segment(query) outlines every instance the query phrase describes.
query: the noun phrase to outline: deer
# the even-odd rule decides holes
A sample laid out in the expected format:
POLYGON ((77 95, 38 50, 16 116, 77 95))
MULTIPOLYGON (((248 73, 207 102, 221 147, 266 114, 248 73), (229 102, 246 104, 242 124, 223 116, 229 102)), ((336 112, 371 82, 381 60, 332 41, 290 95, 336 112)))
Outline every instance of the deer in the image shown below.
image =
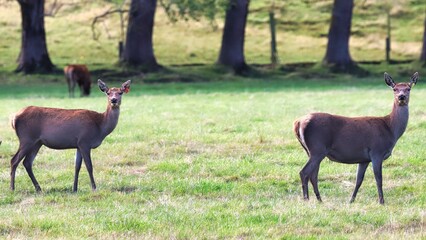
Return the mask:
POLYGON ((76 85, 78 85, 80 89, 80 95, 81 97, 88 96, 90 95, 91 85, 90 73, 86 65, 71 64, 73 65, 68 65, 64 67, 64 74, 68 85, 69 97, 74 97, 74 90, 76 85))
POLYGON ((354 202, 359 189, 363 181, 365 172, 371 161, 372 165, 377 187, 379 203, 384 205, 384 199, 382 187, 382 167, 383 161, 390 157, 398 139, 402 136, 406 129, 409 117, 409 110, 408 106, 409 102, 411 88, 416 84, 419 77, 418 72, 414 73, 409 82, 395 83, 391 76, 385 72, 384 75, 385 82, 393 91, 394 99, 391 113, 382 117, 348 117, 335 115, 327 113, 311 113, 294 122, 294 127, 293 129, 297 139, 305 150, 309 158, 305 166, 301 169, 300 175, 304 200, 309 200, 308 189, 308 180, 312 184, 314 192, 318 201, 322 202, 318 187, 318 175, 320 164, 325 157, 332 161, 347 164, 358 164, 355 188, 351 198, 350 203, 354 202))
POLYGON ((15 188, 15 174, 18 166, 23 158, 23 164, 37 192, 41 191, 40 186, 33 173, 32 167, 35 158, 42 145, 52 149, 76 149, 74 183, 73 188, 73 192, 77 192, 78 180, 80 170, 83 159, 88 171, 92 190, 96 190, 91 157, 91 150, 100 146, 102 142, 116 127, 119 119, 122 94, 129 92, 131 80, 124 82, 120 88, 110 88, 99 78, 98 83, 100 90, 106 94, 108 101, 106 112, 102 113, 84 109, 70 109, 52 108, 33 106, 29 106, 23 109, 15 115, 11 122, 12 128, 14 129, 19 140, 19 147, 16 153, 11 160, 10 188, 13 192, 15 188))

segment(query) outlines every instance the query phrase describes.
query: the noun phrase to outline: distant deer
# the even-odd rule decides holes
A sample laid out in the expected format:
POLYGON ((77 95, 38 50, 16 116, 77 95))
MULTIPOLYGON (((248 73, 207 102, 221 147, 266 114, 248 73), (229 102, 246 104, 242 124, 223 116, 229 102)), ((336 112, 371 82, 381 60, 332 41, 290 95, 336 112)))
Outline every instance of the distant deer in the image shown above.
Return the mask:
POLYGON ((358 164, 358 169, 355 189, 349 202, 353 202, 362 183, 367 166, 372 162, 373 170, 377 185, 379 200, 380 204, 384 204, 384 200, 382 188, 382 163, 390 156, 397 141, 405 131, 408 122, 409 114, 408 106, 410 93, 411 88, 415 85, 418 79, 417 71, 411 78, 409 83, 399 83, 395 84, 392 78, 386 73, 384 73, 385 83, 394 90, 394 102, 392 111, 389 115, 382 117, 356 117, 352 118, 324 113, 312 113, 294 122, 294 131, 298 140, 307 153, 309 157, 308 161, 300 172, 303 194, 305 200, 309 200, 308 189, 308 180, 312 183, 314 191, 318 200, 321 201, 320 194, 318 188, 318 173, 321 161, 327 156, 332 161, 349 164, 358 164))
POLYGON ((68 65, 64 68, 64 72, 65 76, 68 86, 69 93, 69 97, 74 97, 74 90, 76 85, 78 85, 80 89, 80 95, 83 96, 88 96, 90 95, 91 85, 90 73, 86 65, 80 65, 74 64, 72 65, 68 65))
POLYGON ((53 149, 69 149, 76 148, 75 173, 73 191, 77 191, 78 178, 83 158, 89 174, 92 190, 96 190, 96 186, 94 181, 91 157, 91 149, 97 148, 101 144, 105 137, 111 133, 117 125, 119 117, 122 94, 129 92, 131 80, 129 80, 122 84, 120 88, 108 88, 106 84, 98 79, 98 85, 101 91, 107 95, 108 101, 107 110, 103 113, 81 109, 70 110, 66 109, 50 108, 31 106, 25 108, 16 114, 12 122, 12 127, 14 128, 19 139, 19 149, 11 160, 11 176, 10 189, 15 190, 15 173, 20 161, 24 158, 23 164, 37 191, 42 191, 33 173, 32 168, 33 162, 41 146, 44 145, 53 149))

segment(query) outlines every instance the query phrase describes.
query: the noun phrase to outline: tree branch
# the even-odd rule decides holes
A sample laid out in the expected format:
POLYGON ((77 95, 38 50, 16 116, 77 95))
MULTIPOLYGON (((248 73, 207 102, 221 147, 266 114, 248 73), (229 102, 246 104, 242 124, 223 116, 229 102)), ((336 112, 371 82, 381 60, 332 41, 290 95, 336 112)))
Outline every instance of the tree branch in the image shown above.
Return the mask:
POLYGON ((98 40, 99 36, 99 34, 97 34, 95 30, 95 26, 97 22, 101 21, 109 16, 109 15, 117 13, 121 14, 129 12, 129 10, 125 9, 111 9, 104 12, 104 13, 97 16, 93 19, 91 26, 93 37, 94 40, 98 40))

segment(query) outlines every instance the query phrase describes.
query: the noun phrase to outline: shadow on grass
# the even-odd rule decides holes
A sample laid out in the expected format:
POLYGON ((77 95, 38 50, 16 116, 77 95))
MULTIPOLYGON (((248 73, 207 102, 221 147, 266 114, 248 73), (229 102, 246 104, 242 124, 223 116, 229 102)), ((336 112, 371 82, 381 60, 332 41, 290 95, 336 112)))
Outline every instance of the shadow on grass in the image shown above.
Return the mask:
MULTIPOLYGON (((335 89, 349 86, 364 87, 381 86, 383 78, 383 72, 388 72, 395 78, 406 79, 418 70, 421 76, 424 68, 412 61, 404 60, 387 63, 375 61, 361 62, 349 69, 341 69, 334 67, 326 67, 319 63, 313 62, 307 62, 283 64, 276 66, 268 64, 254 64, 250 66, 250 70, 243 75, 236 75, 230 70, 218 65, 195 64, 175 65, 164 67, 154 72, 143 72, 135 68, 125 68, 118 66, 113 66, 106 68, 102 65, 93 65, 91 70, 92 84, 93 91, 96 87, 95 82, 99 79, 116 84, 128 79, 132 80, 132 92, 136 95, 151 95, 166 94, 170 95, 181 94, 227 92, 273 92, 287 90, 310 89, 314 90, 335 89)), ((62 70, 56 68, 52 74, 21 75, 0 72, 0 82, 6 83, 0 89, 0 98, 5 98, 12 96, 16 98, 23 97, 37 97, 41 96, 48 97, 67 97, 67 88, 62 70)), ((93 93, 92 96, 99 96, 93 93)))
POLYGON ((46 190, 42 190, 42 193, 47 194, 59 193, 62 194, 72 194, 76 193, 72 191, 72 187, 54 187, 50 188, 46 190))
POLYGON ((137 189, 137 187, 131 186, 121 186, 119 187, 113 187, 111 190, 115 192, 119 192, 121 193, 128 194, 136 191, 137 189))

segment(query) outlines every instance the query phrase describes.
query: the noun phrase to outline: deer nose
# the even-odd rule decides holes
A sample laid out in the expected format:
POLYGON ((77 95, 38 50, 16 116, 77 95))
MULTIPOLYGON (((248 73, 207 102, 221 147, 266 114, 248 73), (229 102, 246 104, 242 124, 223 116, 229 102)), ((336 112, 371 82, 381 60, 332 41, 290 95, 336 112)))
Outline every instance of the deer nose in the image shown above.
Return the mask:
POLYGON ((116 104, 118 101, 118 99, 116 98, 112 98, 111 101, 111 103, 116 104))
POLYGON ((398 97, 398 101, 399 100, 401 101, 406 100, 406 96, 404 95, 399 95, 398 97))

